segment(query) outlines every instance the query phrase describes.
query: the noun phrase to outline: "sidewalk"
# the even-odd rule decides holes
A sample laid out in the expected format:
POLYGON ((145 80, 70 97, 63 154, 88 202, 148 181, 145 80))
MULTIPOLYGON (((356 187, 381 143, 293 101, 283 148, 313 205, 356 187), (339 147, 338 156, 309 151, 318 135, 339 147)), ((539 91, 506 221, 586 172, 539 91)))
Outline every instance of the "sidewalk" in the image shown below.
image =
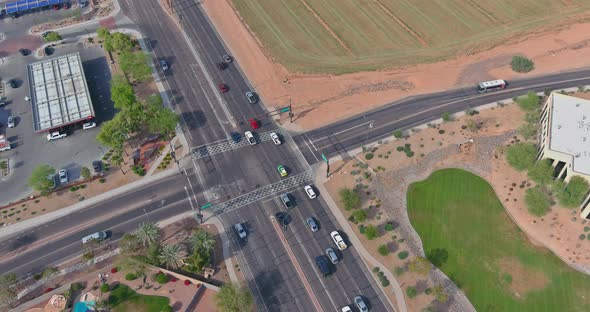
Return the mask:
MULTIPOLYGON (((316 175, 315 180, 316 184, 315 185, 338 222, 344 232, 348 233, 348 238, 361 256, 369 272, 371 272, 372 267, 380 267, 386 276, 391 282, 391 286, 396 298, 397 306, 393 304, 387 295, 383 294, 389 303, 396 312, 407 312, 407 307, 405 302, 404 293, 395 277, 390 271, 387 265, 381 263, 372 256, 366 249, 358 237, 356 236, 347 219, 341 212, 333 198, 332 198, 323 184, 328 180, 325 175, 326 170, 325 163, 314 167, 316 175)), ((384 289, 373 274, 372 277, 377 285, 384 291, 384 289)))

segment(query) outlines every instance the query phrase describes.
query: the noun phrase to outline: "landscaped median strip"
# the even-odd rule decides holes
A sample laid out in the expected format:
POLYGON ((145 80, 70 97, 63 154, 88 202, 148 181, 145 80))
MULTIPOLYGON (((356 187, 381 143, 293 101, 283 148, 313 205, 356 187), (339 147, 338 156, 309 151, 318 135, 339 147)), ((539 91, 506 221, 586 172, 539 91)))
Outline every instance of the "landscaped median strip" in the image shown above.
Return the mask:
POLYGON ((295 268, 298 275, 311 299, 316 311, 321 312, 323 311, 320 304, 303 272, 301 267, 299 263, 296 259, 293 252, 290 247, 287 241, 281 228, 274 217, 271 217, 271 222, 280 239, 280 240, 288 254, 289 257, 295 268))

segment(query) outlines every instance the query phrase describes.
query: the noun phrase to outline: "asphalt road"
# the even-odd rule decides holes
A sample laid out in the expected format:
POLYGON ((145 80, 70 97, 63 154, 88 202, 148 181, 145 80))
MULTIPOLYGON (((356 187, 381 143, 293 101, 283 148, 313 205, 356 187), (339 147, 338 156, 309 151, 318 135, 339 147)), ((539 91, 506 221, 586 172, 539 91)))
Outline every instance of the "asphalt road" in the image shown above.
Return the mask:
POLYGON ((377 109, 295 136, 294 138, 307 161, 311 164, 321 161, 321 154, 330 157, 339 155, 347 158, 347 152, 368 143, 391 136, 394 131, 400 129, 406 130, 418 125, 440 118, 444 112, 456 113, 471 108, 508 99, 525 94, 529 89, 540 93, 549 90, 558 90, 585 85, 590 85, 590 70, 586 69, 518 80, 510 81, 508 87, 503 91, 478 94, 474 88, 464 88, 406 98, 377 109))

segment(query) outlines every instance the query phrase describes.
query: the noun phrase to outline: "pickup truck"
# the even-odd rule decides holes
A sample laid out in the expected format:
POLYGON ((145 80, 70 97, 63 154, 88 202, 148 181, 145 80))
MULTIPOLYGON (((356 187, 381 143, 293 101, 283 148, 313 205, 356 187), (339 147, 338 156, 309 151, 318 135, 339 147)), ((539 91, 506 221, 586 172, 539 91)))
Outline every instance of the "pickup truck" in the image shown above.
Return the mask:
POLYGON ((3 151, 9 150, 11 149, 10 142, 6 139, 4 135, 0 135, 0 152, 3 151))
POLYGON ((334 242, 340 251, 347 249, 347 246, 342 237, 339 233, 338 231, 332 231, 330 234, 334 242))
POLYGON ((47 139, 48 141, 55 140, 66 137, 67 135, 67 134, 56 131, 57 132, 52 132, 47 135, 47 139))

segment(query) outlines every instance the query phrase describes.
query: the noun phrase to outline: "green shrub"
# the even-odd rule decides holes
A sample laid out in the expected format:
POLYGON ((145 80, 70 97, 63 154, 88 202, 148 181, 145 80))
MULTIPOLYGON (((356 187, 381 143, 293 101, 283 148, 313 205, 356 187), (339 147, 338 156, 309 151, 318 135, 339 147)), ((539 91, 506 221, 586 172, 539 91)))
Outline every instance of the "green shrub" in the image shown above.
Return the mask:
POLYGON ((395 275, 398 276, 402 275, 405 271, 403 267, 397 266, 399 267, 395 267, 394 272, 395 275))
POLYGON ((130 272, 129 274, 128 272, 125 276, 125 278, 127 281, 131 281, 136 279, 137 277, 134 273, 130 272))
POLYGON ((367 153, 365 156, 366 159, 369 160, 373 159, 374 155, 373 153, 367 153))
POLYGON ((584 232, 586 232, 590 231, 590 227, 586 226, 584 228, 584 232))
POLYGON ((574 176, 565 187, 557 190, 557 197, 561 205, 567 207, 578 207, 582 202, 585 197, 586 193, 588 192, 589 186, 588 182, 583 178, 579 176, 574 176))
POLYGON ((85 288, 83 284, 79 283, 72 283, 71 285, 71 289, 74 291, 80 291, 84 289, 85 288))
POLYGON ((380 271, 380 268, 378 267, 373 267, 373 270, 372 268, 373 273, 376 273, 380 271))
POLYGON ((381 278, 380 280, 382 287, 386 287, 390 285, 390 281, 385 277, 381 278))
MULTIPOLYGON (((529 112, 536 112, 536 111, 539 107, 540 99, 538 95, 533 91, 529 91, 526 95, 515 98, 515 101, 519 106, 522 109, 529 112)), ((537 119, 538 117, 538 113, 536 113, 537 115, 537 119)))
POLYGON ((384 226, 384 230, 387 231, 392 231, 396 228, 395 227, 393 223, 386 223, 384 226))
POLYGON ((44 38, 44 39, 46 42, 50 42, 62 40, 62 38, 57 32, 51 31, 52 32, 48 32, 48 33, 44 38))
POLYGON ((442 120, 445 122, 447 122, 451 120, 451 114, 448 112, 444 112, 442 115, 442 120))
POLYGON ((356 209, 358 210, 354 210, 351 215, 355 222, 364 222, 366 219, 368 214, 366 210, 364 209, 356 209))
POLYGON ((400 251, 397 255, 399 259, 403 260, 407 258, 409 256, 409 252, 407 251, 400 251))
POLYGON ((110 286, 106 283, 104 284, 102 284, 100 288, 100 290, 102 293, 106 293, 110 291, 110 286))
POLYGON ((400 146, 399 145, 396 149, 397 151, 402 152, 404 151, 404 147, 400 146))
POLYGON ((401 138, 403 136, 403 132, 400 130, 396 130, 393 132, 393 136, 396 138, 401 138))
POLYGON ((553 179, 553 173, 554 169, 549 159, 544 159, 534 163, 530 168, 528 172, 528 177, 540 185, 546 185, 550 183, 553 179))
POLYGON ((388 255, 390 251, 387 245, 385 244, 378 246, 378 251, 380 255, 385 256, 387 256, 388 255))
POLYGON ((162 311, 163 312, 173 312, 173 308, 171 306, 167 306, 163 308, 162 311))
POLYGON ((534 62, 526 57, 524 56, 517 55, 512 58, 511 65, 512 70, 519 73, 527 73, 533 70, 534 68, 534 62))
POLYGON ((92 260, 94 258, 94 254, 91 252, 87 252, 82 255, 82 260, 85 262, 92 260))
POLYGON ((365 234, 366 227, 364 226, 366 225, 360 224, 358 227, 359 231, 361 234, 365 234))
POLYGON ((406 289, 406 293, 409 298, 413 298, 417 296, 418 292, 416 288, 412 286, 408 286, 406 289))
POLYGON ((580 234, 579 237, 580 240, 585 240, 586 239, 586 235, 584 234, 580 234))
POLYGON ((518 171, 522 171, 531 168, 535 162, 536 156, 537 151, 535 145, 531 143, 517 143, 507 148, 507 161, 512 167, 518 171))
POLYGON ((376 238, 378 235, 378 231, 377 227, 373 226, 374 225, 370 225, 365 228, 365 235, 368 240, 372 240, 376 238))
POLYGON ((340 199, 343 204, 345 209, 348 210, 356 209, 360 207, 360 200, 361 202, 360 195, 356 191, 345 188, 339 191, 340 199))
POLYGON ((158 273, 156 277, 156 281, 160 284, 164 284, 168 282, 169 280, 168 276, 165 274, 161 272, 159 273, 158 273))
POLYGON ((549 211, 550 205, 550 199, 543 191, 539 186, 526 190, 525 199, 528 211, 532 214, 539 217, 545 215, 549 211))
POLYGON ((99 181, 101 183, 105 183, 106 181, 106 179, 104 178, 100 178, 99 181))
POLYGON ((430 295, 432 293, 432 289, 430 288, 426 288, 424 292, 426 295, 430 295))

